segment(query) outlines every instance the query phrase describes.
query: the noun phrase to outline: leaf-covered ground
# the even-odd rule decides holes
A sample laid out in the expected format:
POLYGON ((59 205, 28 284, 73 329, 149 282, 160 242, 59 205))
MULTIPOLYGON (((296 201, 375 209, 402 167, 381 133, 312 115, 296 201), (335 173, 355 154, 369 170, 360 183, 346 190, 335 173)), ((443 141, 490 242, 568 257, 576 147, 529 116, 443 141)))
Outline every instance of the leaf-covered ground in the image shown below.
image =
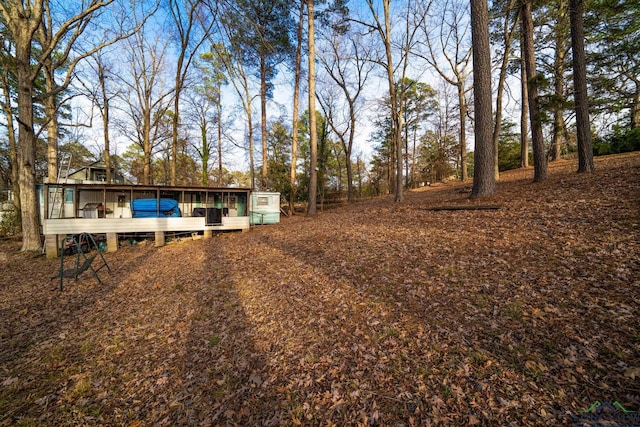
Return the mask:
POLYGON ((544 183, 531 183, 532 170, 503 173, 497 197, 469 202, 470 183, 454 183, 407 193, 405 203, 395 204, 387 197, 306 217, 285 218, 277 225, 156 247, 151 243, 125 247, 106 256, 114 275, 101 271, 102 286, 86 272, 78 282, 68 280, 62 293, 50 279, 59 270, 58 261, 16 252, 21 242, 0 242, 0 425, 116 425, 139 426, 208 425, 572 425, 572 416, 597 401, 619 401, 626 409, 640 410, 640 153, 596 159, 596 174, 576 174, 574 160, 550 165, 550 178, 544 183), (498 210, 429 210, 438 206, 499 204, 498 210))

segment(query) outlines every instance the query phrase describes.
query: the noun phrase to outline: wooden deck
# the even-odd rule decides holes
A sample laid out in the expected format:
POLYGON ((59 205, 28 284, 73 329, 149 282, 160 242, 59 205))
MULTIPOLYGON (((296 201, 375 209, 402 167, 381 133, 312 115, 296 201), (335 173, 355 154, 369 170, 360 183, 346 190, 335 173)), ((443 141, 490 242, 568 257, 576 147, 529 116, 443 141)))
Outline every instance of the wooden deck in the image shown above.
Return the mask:
POLYGON ((123 233, 167 231, 220 231, 245 230, 250 228, 249 216, 241 217, 222 217, 222 225, 205 225, 205 217, 174 217, 152 218, 83 218, 61 219, 48 219, 44 221, 43 228, 44 234, 77 234, 85 232, 90 233, 123 233))
POLYGON ((58 240, 57 236, 61 235, 87 233, 96 234, 107 234, 108 252, 117 250, 117 234, 123 234, 143 232, 155 232, 156 240, 161 239, 159 246, 164 244, 164 232, 204 232, 205 237, 209 237, 215 231, 248 231, 250 227, 250 218, 246 216, 222 217, 222 225, 205 225, 205 217, 175 217, 153 218, 76 218, 48 219, 44 220, 43 229, 45 237, 45 248, 47 257, 54 258, 58 256, 58 240))

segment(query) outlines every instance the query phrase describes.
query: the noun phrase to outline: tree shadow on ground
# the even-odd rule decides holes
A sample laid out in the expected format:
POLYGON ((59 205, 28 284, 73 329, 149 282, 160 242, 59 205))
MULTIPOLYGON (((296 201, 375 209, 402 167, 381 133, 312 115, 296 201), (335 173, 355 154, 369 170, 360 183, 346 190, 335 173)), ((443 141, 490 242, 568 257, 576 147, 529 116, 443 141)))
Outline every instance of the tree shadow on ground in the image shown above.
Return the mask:
MULTIPOLYGON (((633 269, 633 259, 620 253, 616 262, 599 261, 604 253, 615 248, 606 227, 593 227, 581 217, 572 222, 536 205, 533 219, 523 205, 497 212, 426 213, 405 208, 384 207, 366 212, 355 212, 351 219, 329 214, 312 220, 300 220, 297 229, 288 228, 286 234, 274 230, 257 238, 262 246, 275 248, 286 265, 302 264, 318 274, 315 286, 350 287, 353 300, 344 300, 352 317, 363 306, 379 306, 362 321, 365 336, 381 336, 376 342, 352 333, 353 346, 377 346, 377 354, 394 361, 396 368, 381 370, 395 380, 390 383, 416 397, 426 386, 432 395, 410 401, 424 411, 436 410, 467 415, 450 423, 466 424, 471 420, 510 422, 534 422, 527 417, 543 408, 545 415, 535 423, 565 423, 572 413, 589 406, 593 400, 624 399, 636 405, 638 397, 629 394, 623 371, 638 362, 633 337, 637 322, 630 315, 637 298, 623 270, 633 269), (606 384, 607 395, 603 395, 601 384, 606 384)), ((632 245, 628 235, 622 233, 618 243, 632 245)), ((379 383, 380 391, 390 384, 379 383)))

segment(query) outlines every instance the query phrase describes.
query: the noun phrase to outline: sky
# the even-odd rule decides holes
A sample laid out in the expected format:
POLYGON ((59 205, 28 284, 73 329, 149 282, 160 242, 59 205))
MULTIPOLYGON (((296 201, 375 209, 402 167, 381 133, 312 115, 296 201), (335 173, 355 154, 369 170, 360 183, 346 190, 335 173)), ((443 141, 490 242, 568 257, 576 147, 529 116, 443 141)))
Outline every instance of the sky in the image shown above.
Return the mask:
MULTIPOLYGON (((370 160, 374 149, 369 141, 371 133, 374 129, 372 124, 375 118, 377 101, 388 93, 387 80, 380 66, 372 73, 368 87, 364 95, 368 106, 367 112, 363 113, 358 124, 356 139, 354 143, 354 160, 357 153, 362 153, 365 160, 370 160)), ((275 89, 273 99, 268 102, 268 120, 275 120, 282 117, 290 124, 291 116, 293 92, 291 72, 281 69, 274 82, 275 89)), ((235 141, 241 145, 244 141, 245 126, 244 121, 244 113, 238 111, 238 100, 232 85, 228 85, 225 90, 223 99, 226 114, 233 112, 237 118, 233 126, 234 130, 229 131, 235 141)), ((224 159, 225 167, 230 170, 248 170, 248 154, 246 150, 238 149, 227 143, 229 152, 224 159)), ((84 136, 86 145, 95 153, 103 144, 102 132, 99 115, 93 118, 93 128, 85 129, 84 136)), ((433 70, 415 67, 409 70, 410 77, 429 83, 433 88, 438 88, 441 83, 440 79, 435 77, 433 70)), ((121 155, 132 142, 125 136, 111 129, 113 151, 121 155)), ((73 101, 79 117, 83 113, 88 116, 92 110, 90 104, 86 98, 77 98, 73 101)), ((308 96, 304 88, 300 97, 300 114, 306 109, 308 104, 308 96)), ((364 15, 368 12, 362 0, 352 2, 352 8, 359 8, 364 15)), ((254 101, 254 120, 259 126, 259 100, 254 101)), ((170 53, 167 59, 169 70, 171 67, 172 57, 170 53)), ((474 140, 470 134, 468 139, 471 149, 474 140)), ((259 147, 259 131, 255 135, 257 142, 255 147, 259 147)), ((169 72, 167 78, 169 83, 173 77, 173 73, 169 72)), ((506 111, 513 107, 513 102, 506 105, 506 111)), ((155 22, 154 25, 161 29, 164 24, 155 22)), ((255 158, 259 158, 258 152, 255 158)), ((93 109, 95 115, 97 110, 93 109)))

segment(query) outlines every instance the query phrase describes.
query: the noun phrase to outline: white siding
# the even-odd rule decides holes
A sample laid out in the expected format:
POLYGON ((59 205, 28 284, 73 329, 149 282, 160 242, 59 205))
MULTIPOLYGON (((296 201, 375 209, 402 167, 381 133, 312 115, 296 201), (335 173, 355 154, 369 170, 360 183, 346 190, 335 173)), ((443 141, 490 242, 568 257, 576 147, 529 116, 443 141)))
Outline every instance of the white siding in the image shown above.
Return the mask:
POLYGON ((140 232, 173 231, 236 230, 250 229, 249 217, 222 217, 222 225, 214 226, 205 226, 205 217, 168 217, 166 218, 110 218, 50 219, 44 221, 44 234, 77 234, 85 232, 90 233, 129 233, 140 232))

